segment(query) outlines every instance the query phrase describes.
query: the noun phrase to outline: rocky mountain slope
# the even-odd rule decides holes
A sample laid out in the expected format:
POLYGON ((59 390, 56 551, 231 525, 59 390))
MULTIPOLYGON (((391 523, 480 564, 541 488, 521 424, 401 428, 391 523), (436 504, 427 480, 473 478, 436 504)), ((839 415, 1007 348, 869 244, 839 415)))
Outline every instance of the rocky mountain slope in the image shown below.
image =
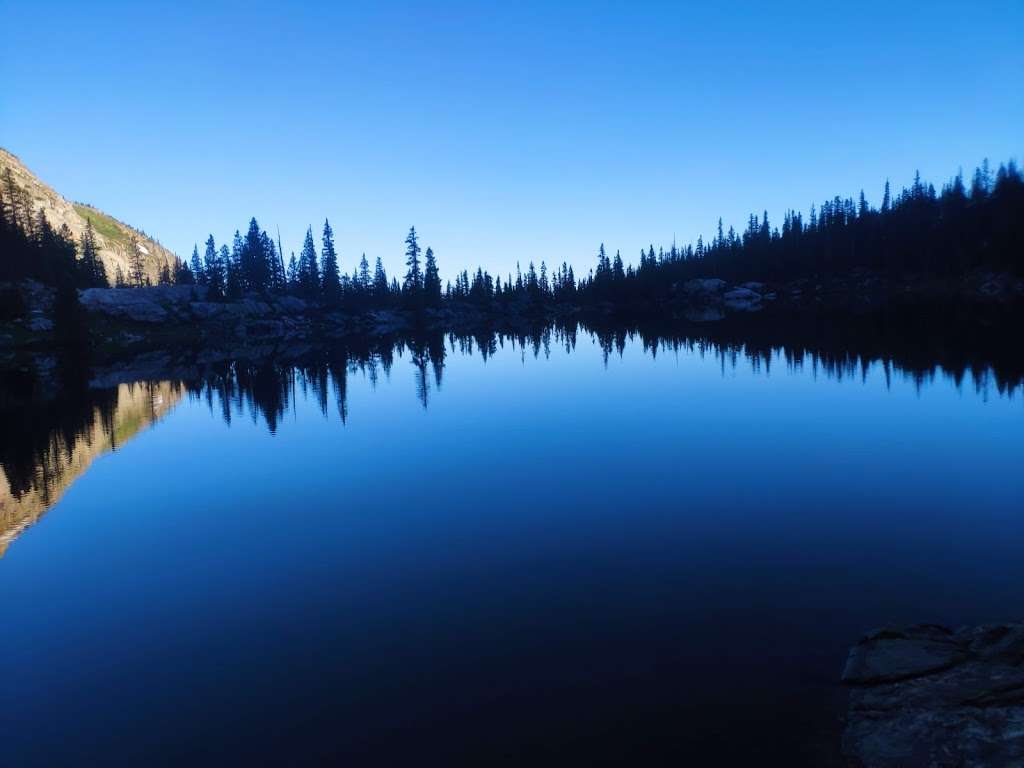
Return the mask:
POLYGON ((136 237, 145 273, 153 283, 157 282, 160 271, 165 264, 173 266, 175 255, 150 237, 90 205, 70 202, 41 180, 14 155, 0 147, 0 184, 4 181, 8 168, 15 185, 26 193, 34 212, 42 210, 55 230, 66 224, 78 242, 90 220, 95 231, 100 257, 106 269, 108 278, 112 283, 118 268, 126 276, 129 272, 129 249, 132 236, 136 237))

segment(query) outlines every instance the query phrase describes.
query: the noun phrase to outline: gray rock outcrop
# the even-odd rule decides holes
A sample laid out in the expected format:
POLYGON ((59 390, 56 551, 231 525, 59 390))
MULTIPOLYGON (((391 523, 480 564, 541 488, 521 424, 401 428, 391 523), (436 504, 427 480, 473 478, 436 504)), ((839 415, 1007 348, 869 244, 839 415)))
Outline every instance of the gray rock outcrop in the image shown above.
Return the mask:
POLYGON ((865 768, 990 768, 1024 766, 1024 622, 967 628, 955 631, 931 624, 899 629, 887 628, 868 633, 851 650, 841 679, 851 690, 846 730, 843 737, 843 751, 850 765, 865 768))
POLYGON ((760 293, 745 287, 740 287, 727 291, 722 295, 722 299, 726 307, 733 311, 756 311, 761 308, 762 297, 760 293))
POLYGON ((266 299, 256 296, 247 296, 237 301, 227 302, 208 301, 208 290, 205 286, 168 285, 131 289, 115 289, 91 288, 80 292, 81 304, 86 311, 138 323, 184 323, 220 319, 233 324, 239 321, 259 321, 271 318, 275 319, 304 314, 308 308, 305 302, 295 297, 282 296, 266 299))

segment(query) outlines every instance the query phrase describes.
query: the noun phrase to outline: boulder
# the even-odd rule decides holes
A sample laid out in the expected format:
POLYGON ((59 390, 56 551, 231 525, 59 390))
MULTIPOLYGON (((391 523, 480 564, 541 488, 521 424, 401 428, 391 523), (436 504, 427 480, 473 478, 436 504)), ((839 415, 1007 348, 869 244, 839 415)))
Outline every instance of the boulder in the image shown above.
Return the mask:
POLYGON ((80 292, 81 304, 87 311, 143 323, 154 323, 168 321, 170 315, 167 309, 159 300, 159 295, 148 289, 117 289, 91 288, 80 292))
POLYGON ((298 314, 304 313, 307 309, 307 305, 305 301, 296 297, 290 296, 280 296, 275 299, 275 304, 276 308, 285 313, 298 314))
POLYGON ((932 768, 940 766, 1024 766, 1024 624, 1015 623, 963 629, 955 632, 939 626, 925 625, 900 629, 887 628, 867 634, 851 650, 841 679, 850 687, 849 708, 842 749, 849 765, 859 768, 932 768))
POLYGON ((186 304, 193 301, 206 301, 209 291, 208 287, 199 285, 158 285, 145 287, 130 290, 140 292, 158 303, 165 304, 186 304))
POLYGON ((872 684, 903 680, 951 667, 965 658, 965 648, 954 640, 952 633, 943 628, 928 625, 900 630, 886 628, 869 633, 850 651, 841 679, 846 684, 872 684))
POLYGON ((227 312, 225 304, 213 302, 194 302, 189 305, 189 309, 196 319, 204 320, 223 315, 227 312))
POLYGON ((265 316, 271 314, 271 306, 266 302, 256 297, 249 296, 243 299, 241 304, 246 314, 258 316, 265 316))
POLYGON ((762 299, 761 295, 747 288, 740 287, 727 291, 722 295, 722 299, 726 307, 733 311, 753 311, 760 309, 762 299))

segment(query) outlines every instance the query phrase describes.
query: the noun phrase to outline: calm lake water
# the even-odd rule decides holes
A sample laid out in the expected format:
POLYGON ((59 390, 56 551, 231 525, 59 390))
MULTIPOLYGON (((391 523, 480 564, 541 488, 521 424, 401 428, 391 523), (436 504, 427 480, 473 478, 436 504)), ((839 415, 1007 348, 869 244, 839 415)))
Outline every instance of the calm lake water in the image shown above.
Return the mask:
POLYGON ((38 383, 16 383, 4 409, 0 611, 0 736, 6 765, 347 761, 351 764, 677 763, 709 753, 721 764, 835 765, 843 702, 837 680, 848 647, 868 628, 888 623, 965 623, 1019 618, 1024 599, 1024 397, 991 371, 904 370, 893 360, 823 357, 775 348, 657 342, 626 335, 601 340, 581 330, 574 342, 557 333, 524 344, 437 339, 422 345, 336 350, 307 363, 234 362, 202 366, 200 375, 116 385, 107 378, 35 407, 38 383))

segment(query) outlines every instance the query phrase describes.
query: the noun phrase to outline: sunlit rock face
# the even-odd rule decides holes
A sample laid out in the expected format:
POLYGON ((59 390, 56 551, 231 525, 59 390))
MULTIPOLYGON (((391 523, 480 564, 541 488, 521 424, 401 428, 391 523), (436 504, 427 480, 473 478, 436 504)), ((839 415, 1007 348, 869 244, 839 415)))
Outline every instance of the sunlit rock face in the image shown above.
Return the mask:
MULTIPOLYGON (((55 424, 42 451, 34 451, 29 461, 30 470, 23 464, 17 468, 9 463, 0 464, 0 558, 10 545, 22 532, 35 523, 58 502, 74 481, 85 472, 96 458, 109 451, 114 450, 173 409, 181 399, 184 391, 180 384, 172 382, 119 384, 111 397, 98 399, 84 425, 67 431, 63 425, 55 424)), ((9 435, 7 439, 18 440, 18 435, 9 435)))
POLYGON ((160 270, 165 266, 173 267, 176 255, 140 230, 116 219, 91 205, 69 201, 39 178, 13 154, 0 147, 0 180, 5 183, 8 171, 14 185, 26 195, 33 211, 42 211, 53 228, 57 230, 66 224, 76 241, 80 241, 88 222, 92 223, 100 259, 106 269, 108 278, 112 283, 118 269, 125 276, 131 271, 129 251, 133 237, 136 242, 144 274, 153 283, 158 282, 160 270))

